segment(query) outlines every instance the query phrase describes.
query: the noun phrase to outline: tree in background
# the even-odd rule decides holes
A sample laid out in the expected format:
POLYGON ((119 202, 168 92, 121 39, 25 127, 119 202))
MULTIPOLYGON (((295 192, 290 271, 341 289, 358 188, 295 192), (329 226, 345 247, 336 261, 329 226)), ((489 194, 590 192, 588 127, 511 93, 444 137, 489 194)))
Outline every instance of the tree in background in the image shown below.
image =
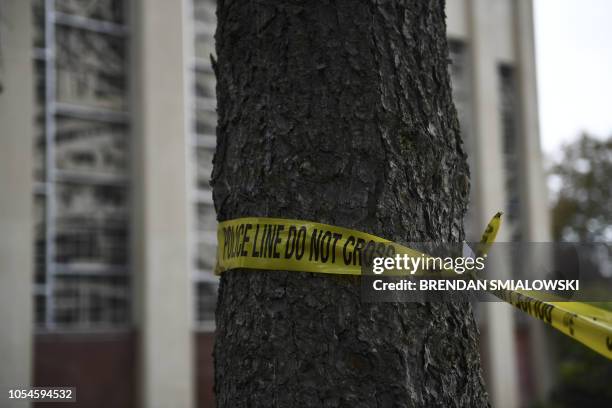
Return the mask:
MULTIPOLYGON (((290 1, 218 2, 217 54, 218 140, 212 179, 215 205, 219 222, 246 216, 266 216, 310 220, 361 230, 400 242, 461 242, 464 238, 463 221, 468 199, 468 170, 451 93, 443 0, 381 1, 353 0, 312 2, 290 1)), ((215 389, 217 407, 488 407, 481 371, 477 328, 469 303, 362 303, 359 277, 327 276, 299 272, 232 270, 222 274, 216 314, 215 389)))
POLYGON ((558 186, 558 190, 552 212, 553 234, 555 241, 576 242, 612 242, 612 137, 603 141, 584 134, 576 142, 564 146, 561 159, 553 165, 551 172, 554 184, 558 186))
MULTIPOLYGON (((555 241, 570 242, 611 242, 612 235, 612 137, 602 140, 583 134, 576 142, 564 146, 561 158, 551 167, 551 175, 555 196, 552 212, 553 236, 555 241)), ((557 348, 558 374, 557 382, 553 388, 549 407, 561 408, 580 407, 612 407, 612 362, 556 331, 551 331, 552 339, 557 348)), ((612 310, 612 303, 599 303, 598 306, 612 310)))

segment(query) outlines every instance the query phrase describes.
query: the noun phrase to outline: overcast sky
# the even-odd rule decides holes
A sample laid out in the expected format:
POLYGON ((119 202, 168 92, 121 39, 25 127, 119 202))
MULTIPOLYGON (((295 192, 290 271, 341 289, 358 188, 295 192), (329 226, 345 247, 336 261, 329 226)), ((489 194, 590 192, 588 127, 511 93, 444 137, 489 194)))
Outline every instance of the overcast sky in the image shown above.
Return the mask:
POLYGON ((612 135, 612 0, 534 0, 535 16, 535 26, 541 138, 543 150, 547 153, 555 153, 563 142, 574 139, 580 131, 585 130, 601 137, 612 135))

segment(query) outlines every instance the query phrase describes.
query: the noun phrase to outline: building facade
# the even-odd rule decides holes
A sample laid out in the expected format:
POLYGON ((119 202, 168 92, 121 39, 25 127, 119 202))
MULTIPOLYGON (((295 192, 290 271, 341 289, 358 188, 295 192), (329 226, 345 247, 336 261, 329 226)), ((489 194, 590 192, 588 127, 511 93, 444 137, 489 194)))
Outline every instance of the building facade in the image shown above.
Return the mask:
MULTIPOLYGON (((1 25, 4 91, 0 94, 0 116, 6 124, 0 143, 1 178, 4 195, 0 209, 1 231, 0 324, 13 334, 0 339, 1 358, 0 385, 75 385, 80 406, 209 407, 213 397, 212 349, 214 338, 214 310, 218 280, 212 273, 215 260, 216 221, 209 182, 215 145, 216 110, 215 80, 210 56, 214 54, 215 0, 166 1, 162 0, 7 0, 3 10, 10 24, 1 25)), ((531 0, 447 0, 448 32, 454 95, 472 173, 471 205, 466 223, 467 237, 475 239, 493 213, 504 208, 510 222, 500 240, 549 241, 548 226, 538 132, 532 7, 531 0)), ((548 376, 539 326, 517 317, 507 304, 483 304, 478 311, 486 376, 494 407, 520 407, 546 394, 548 376)))
MULTIPOLYGON (((451 78, 464 141, 468 153, 472 183, 469 212, 465 223, 467 239, 477 240, 492 214, 501 209, 505 212, 505 223, 497 240, 503 242, 550 242, 549 220, 540 146, 537 101, 533 5, 531 0, 447 0, 447 28, 451 60, 451 78)), ((503 303, 481 303, 477 311, 481 336, 481 347, 487 387, 491 395, 492 406, 499 407, 527 406, 537 400, 545 399, 551 383, 551 373, 548 350, 544 349, 544 327, 538 322, 527 318, 503 303)), ((517 267, 516 260, 510 260, 504 264, 495 265, 502 275, 510 277, 513 269, 517 267)))

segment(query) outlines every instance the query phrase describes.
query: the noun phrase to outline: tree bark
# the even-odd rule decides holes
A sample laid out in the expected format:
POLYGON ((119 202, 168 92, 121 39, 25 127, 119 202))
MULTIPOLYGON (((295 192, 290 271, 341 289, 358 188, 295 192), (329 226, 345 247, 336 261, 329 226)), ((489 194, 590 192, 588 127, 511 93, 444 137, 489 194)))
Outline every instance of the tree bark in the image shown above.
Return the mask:
MULTIPOLYGON (((469 176, 447 70, 448 58, 443 0, 384 1, 348 0, 314 2, 265 0, 253 2, 218 1, 217 55, 218 141, 213 174, 214 200, 219 222, 250 215, 311 220, 364 231, 399 242, 460 242, 464 237, 462 222, 468 200, 469 176)), ((359 277, 324 276, 301 272, 236 270, 222 273, 216 314, 215 387, 217 407, 488 407, 481 371, 476 326, 469 304, 361 303, 359 277)))

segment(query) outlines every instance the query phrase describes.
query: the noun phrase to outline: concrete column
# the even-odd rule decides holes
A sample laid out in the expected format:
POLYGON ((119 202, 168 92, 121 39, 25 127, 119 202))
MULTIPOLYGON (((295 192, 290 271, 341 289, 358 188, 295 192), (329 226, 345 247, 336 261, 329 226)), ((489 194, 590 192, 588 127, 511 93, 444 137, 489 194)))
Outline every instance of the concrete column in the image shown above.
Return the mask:
POLYGON ((134 155, 133 201, 134 229, 134 264, 136 299, 136 314, 141 336, 140 359, 140 405, 147 408, 184 407, 188 408, 194 405, 194 394, 191 284, 188 254, 188 182, 186 162, 188 153, 186 133, 186 78, 184 29, 185 19, 185 1, 134 0, 132 40, 133 73, 134 141, 132 148, 134 155))
MULTIPOLYGON (((538 107, 533 12, 532 0, 518 0, 516 3, 515 16, 518 82, 521 112, 521 140, 520 147, 521 165, 524 170, 524 174, 521 194, 523 219, 522 223, 523 235, 528 242, 550 242, 551 236, 547 191, 541 153, 539 134, 538 107)), ((529 323, 532 361, 536 382, 536 396, 540 399, 546 399, 552 385, 551 348, 546 339, 544 323, 530 318, 529 323)), ((543 278, 545 270, 534 266, 536 259, 529 259, 527 265, 533 278, 543 278)), ((534 256, 545 257, 543 245, 534 248, 534 256)))
POLYGON ((521 155, 524 159, 522 164, 529 176, 525 181, 523 194, 526 207, 524 223, 526 235, 529 240, 537 242, 550 242, 551 236, 547 190, 543 168, 539 134, 538 104, 535 55, 535 47, 533 13, 532 0, 518 0, 516 4, 517 64, 522 125, 522 134, 521 155))
POLYGON ((7 399, 7 389, 29 387, 32 379, 31 369, 32 365, 33 289, 33 140, 34 98, 32 56, 32 23, 30 2, 21 0, 5 0, 0 5, 0 82, 2 86, 0 93, 0 199, 0 404, 4 407, 24 407, 30 404, 7 399))
MULTIPOLYGON (((474 166, 472 180, 476 198, 475 207, 476 231, 482 231, 493 214, 506 206, 505 191, 498 85, 498 62, 495 57, 495 48, 490 36, 496 29, 490 0, 471 0, 470 7, 473 79, 474 111, 474 166)), ((483 303, 488 356, 487 377, 487 387, 490 393, 492 406, 499 408, 517 408, 519 403, 515 336, 514 331, 513 309, 509 306, 501 303, 483 303)), ((496 276, 504 277, 504 269, 509 267, 503 260, 492 266, 497 270, 496 276)), ((498 238, 499 242, 508 241, 507 236, 502 228, 498 238)))

